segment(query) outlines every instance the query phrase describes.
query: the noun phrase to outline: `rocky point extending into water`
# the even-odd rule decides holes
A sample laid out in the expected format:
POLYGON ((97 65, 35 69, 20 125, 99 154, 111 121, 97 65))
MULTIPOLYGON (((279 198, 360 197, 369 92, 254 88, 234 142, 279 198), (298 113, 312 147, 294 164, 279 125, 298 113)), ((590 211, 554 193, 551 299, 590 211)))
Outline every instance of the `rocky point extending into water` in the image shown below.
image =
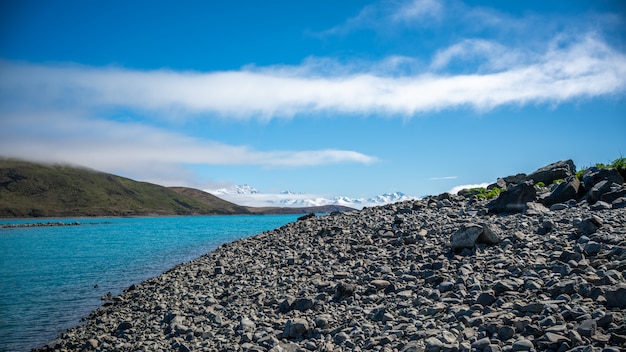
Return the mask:
POLYGON ((159 276, 132 286, 89 315, 84 324, 68 331, 42 349, 49 350, 196 351, 534 351, 618 351, 626 346, 626 206, 624 178, 615 170, 588 169, 581 181, 576 178, 574 165, 569 161, 550 165, 534 173, 499 179, 496 185, 505 189, 496 200, 485 201, 468 191, 326 216, 305 218, 272 231, 231 243, 188 263, 182 264, 159 276), (556 178, 564 181, 547 187, 538 187, 539 182, 549 186, 556 178))

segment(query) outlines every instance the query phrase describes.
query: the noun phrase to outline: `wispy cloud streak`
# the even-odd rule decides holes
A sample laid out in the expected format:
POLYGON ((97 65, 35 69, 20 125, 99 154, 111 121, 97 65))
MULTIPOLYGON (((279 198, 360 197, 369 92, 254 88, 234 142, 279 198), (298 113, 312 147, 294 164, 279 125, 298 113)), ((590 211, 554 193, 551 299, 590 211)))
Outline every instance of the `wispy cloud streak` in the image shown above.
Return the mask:
POLYGON ((595 97, 623 92, 626 86, 626 56, 592 35, 564 43, 557 40, 542 53, 511 50, 499 44, 482 41, 465 42, 440 51, 431 62, 435 70, 410 75, 382 74, 378 64, 376 72, 362 67, 356 72, 340 74, 318 73, 315 66, 273 67, 245 69, 237 71, 213 72, 138 71, 120 68, 102 68, 71 66, 50 66, 4 62, 1 67, 0 97, 6 106, 20 101, 43 106, 83 108, 121 107, 164 114, 179 112, 186 114, 212 114, 237 119, 287 117, 312 113, 377 114, 411 116, 417 114, 462 107, 483 111, 510 104, 559 103, 576 99, 595 97), (464 60, 468 55, 479 58, 481 68, 473 73, 453 74, 445 72, 446 65, 455 60, 464 60), (514 53, 505 58, 500 55, 506 51, 514 53))
POLYGON ((429 179, 431 180, 449 180, 458 178, 458 176, 447 176, 445 177, 433 177, 429 179))

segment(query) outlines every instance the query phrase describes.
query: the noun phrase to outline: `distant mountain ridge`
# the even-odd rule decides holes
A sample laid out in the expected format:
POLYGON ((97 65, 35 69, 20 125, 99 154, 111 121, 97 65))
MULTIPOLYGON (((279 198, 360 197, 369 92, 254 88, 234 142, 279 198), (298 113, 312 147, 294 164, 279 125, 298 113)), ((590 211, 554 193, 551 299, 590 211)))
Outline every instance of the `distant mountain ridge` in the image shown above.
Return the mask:
POLYGON ((262 193, 255 188, 245 184, 242 185, 238 185, 231 187, 226 188, 222 188, 215 190, 208 191, 206 192, 217 196, 221 195, 230 194, 257 194, 262 193))
MULTIPOLYGON (((321 206, 288 207, 261 207, 239 206, 236 207, 245 209, 246 213, 257 215, 286 214, 324 213, 339 212, 354 210, 353 208, 339 205, 325 205, 321 206)), ((183 194, 201 202, 205 202, 207 199, 211 199, 215 196, 207 192, 191 188, 181 187, 172 187, 170 188, 181 194, 183 194)))
POLYGON ((354 208, 359 208, 383 205, 408 200, 419 199, 415 197, 408 196, 401 192, 393 192, 384 194, 369 198, 352 198, 343 196, 327 197, 312 194, 298 193, 289 191, 285 191, 275 194, 266 194, 259 191, 253 187, 246 184, 214 190, 206 190, 210 193, 232 202, 244 205, 253 205, 257 207, 310 207, 329 206, 333 205, 354 208))

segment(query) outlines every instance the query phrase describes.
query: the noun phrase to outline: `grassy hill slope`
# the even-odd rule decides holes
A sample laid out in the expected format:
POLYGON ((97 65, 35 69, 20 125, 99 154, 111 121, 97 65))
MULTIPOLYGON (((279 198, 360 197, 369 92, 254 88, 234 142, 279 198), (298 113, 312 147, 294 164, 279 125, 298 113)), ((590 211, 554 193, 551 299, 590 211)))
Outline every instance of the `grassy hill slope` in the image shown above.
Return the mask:
POLYGON ((8 159, 0 159, 0 217, 39 217, 157 215, 226 214, 249 214, 246 209, 215 197, 215 202, 202 202, 163 186, 133 180, 115 175, 64 165, 48 165, 8 159))

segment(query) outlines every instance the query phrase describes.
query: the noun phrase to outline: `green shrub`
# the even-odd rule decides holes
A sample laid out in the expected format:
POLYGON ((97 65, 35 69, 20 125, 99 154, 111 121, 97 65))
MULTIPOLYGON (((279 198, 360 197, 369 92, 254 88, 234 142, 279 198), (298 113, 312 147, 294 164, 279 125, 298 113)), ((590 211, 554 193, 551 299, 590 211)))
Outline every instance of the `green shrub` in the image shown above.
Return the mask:
POLYGON ((576 177, 581 181, 582 181, 583 175, 588 169, 588 167, 583 167, 582 169, 576 172, 576 177))
POLYGON ((545 183, 544 183, 540 181, 541 182, 538 182, 537 181, 536 186, 541 188, 545 187, 545 183))
POLYGON ((617 159, 613 161, 613 162, 610 166, 617 169, 621 172, 621 171, 626 170, 626 159, 625 157, 621 157, 617 159))
MULTIPOLYGON (((612 162, 608 164, 598 163, 595 164, 595 167, 599 169, 615 168, 616 169, 621 173, 619 174, 625 175, 626 173, 626 159, 625 157, 621 157, 617 159, 616 159, 612 162)), ((584 173, 588 170, 588 167, 584 167, 576 173, 577 178, 582 181, 582 177, 584 173)))
POLYGON ((553 180, 552 184, 559 184, 565 181, 563 180, 565 179, 555 179, 557 180, 553 180))
POLYGON ((490 190, 488 190, 485 188, 472 188, 469 190, 471 194, 476 196, 476 198, 489 200, 490 199, 496 198, 503 190, 498 187, 495 187, 490 190))

